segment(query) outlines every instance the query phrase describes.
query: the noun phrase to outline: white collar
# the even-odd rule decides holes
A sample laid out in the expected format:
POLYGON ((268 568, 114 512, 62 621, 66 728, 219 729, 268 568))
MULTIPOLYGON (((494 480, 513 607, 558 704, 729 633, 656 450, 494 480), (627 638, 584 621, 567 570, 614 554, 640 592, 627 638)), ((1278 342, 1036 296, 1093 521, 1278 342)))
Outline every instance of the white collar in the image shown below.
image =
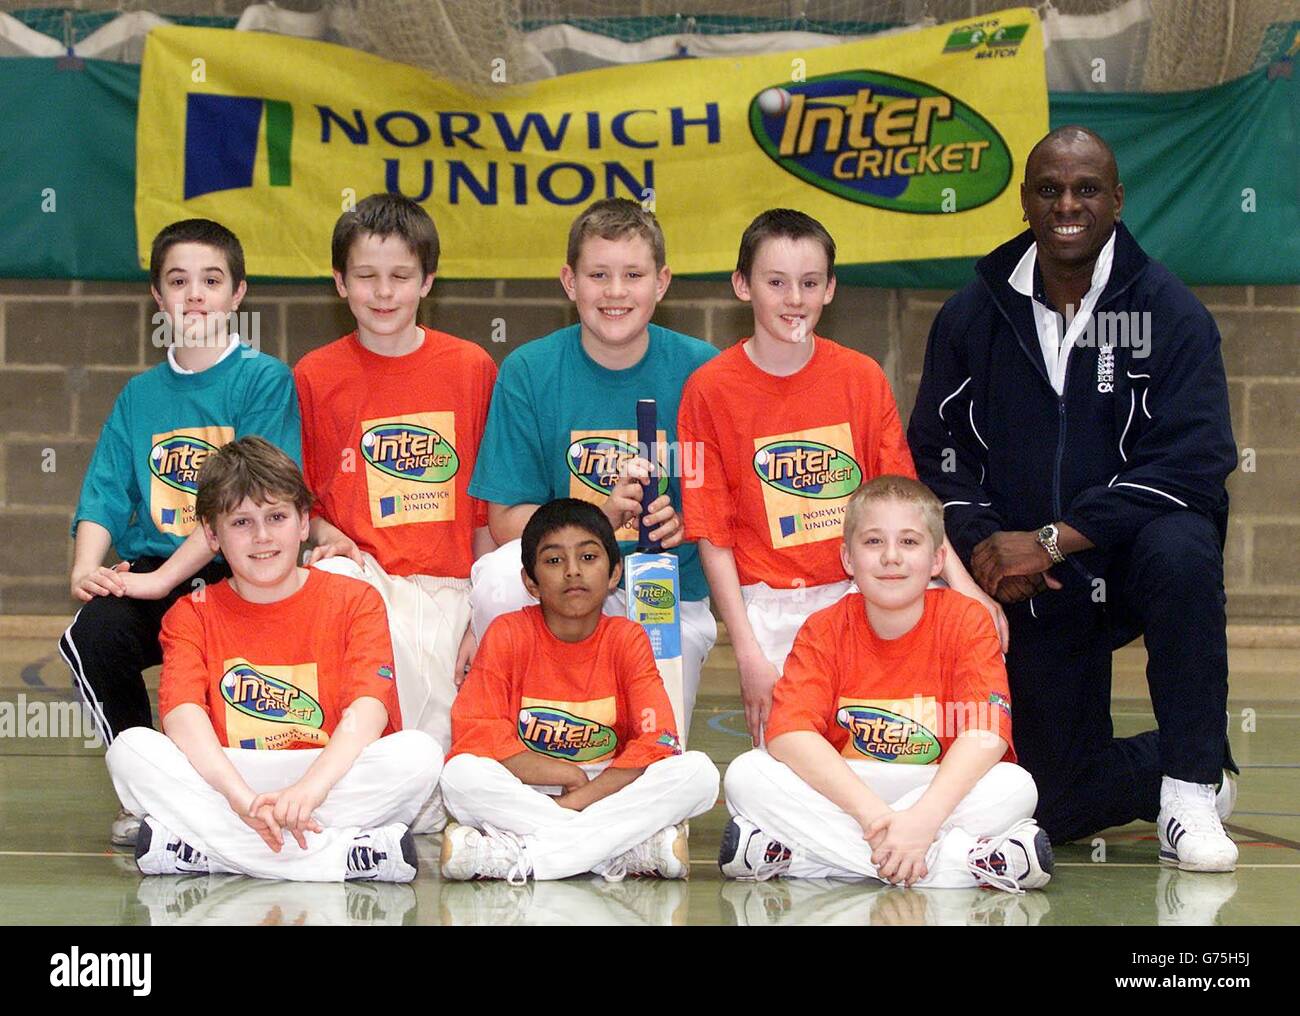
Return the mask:
MULTIPOLYGON (((1037 256, 1037 242, 1030 244, 1013 270, 1007 281, 1016 291, 1033 299, 1034 293, 1034 274, 1037 256)), ((1112 269, 1117 231, 1113 230, 1111 235, 1099 253, 1096 261, 1089 291, 1084 300, 1095 291, 1099 293, 1107 283, 1112 269)))
MULTIPOLYGON (((179 375, 192 375, 201 372, 187 369, 178 364, 175 354, 175 345, 167 347, 167 358, 170 368, 179 375)), ((231 333, 229 337, 229 345, 219 358, 208 369, 222 362, 231 356, 241 345, 241 341, 237 333, 231 333)))

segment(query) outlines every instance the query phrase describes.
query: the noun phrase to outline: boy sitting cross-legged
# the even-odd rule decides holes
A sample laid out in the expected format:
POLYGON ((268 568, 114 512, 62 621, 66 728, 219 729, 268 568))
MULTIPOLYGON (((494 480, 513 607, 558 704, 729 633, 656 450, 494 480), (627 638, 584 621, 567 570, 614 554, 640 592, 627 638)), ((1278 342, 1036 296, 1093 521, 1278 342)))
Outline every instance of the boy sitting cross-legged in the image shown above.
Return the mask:
POLYGON ((106 754, 110 774, 125 805, 143 821, 137 842, 136 861, 144 874, 226 872, 303 881, 357 879, 408 882, 416 875, 415 852, 407 828, 437 782, 443 749, 420 731, 402 731, 385 610, 378 593, 359 580, 297 566, 300 543, 306 539, 311 497, 294 462, 259 437, 233 441, 208 459, 200 478, 195 508, 213 551, 223 553, 233 577, 176 602, 162 624, 163 670, 158 703, 164 734, 139 726, 121 732, 106 754))
POLYGON ((681 751, 673 713, 643 628, 628 619, 602 614, 605 598, 619 580, 621 564, 613 528, 602 511, 588 502, 563 497, 534 511, 522 534, 523 582, 541 604, 499 616, 487 629, 472 668, 452 709, 453 746, 440 785, 450 813, 464 825, 449 826, 443 842, 442 869, 445 878, 557 879, 592 871, 614 881, 627 874, 685 878, 690 870, 683 822, 710 809, 717 799, 718 771, 706 754, 681 751))
POLYGON ((732 819, 724 834, 719 866, 727 877, 870 877, 898 884, 945 888, 986 885, 1012 892, 1044 886, 1053 872, 1053 858, 1047 836, 1031 819, 1038 797, 1031 776, 1014 762, 1007 678, 993 621, 981 604, 950 589, 926 588, 943 567, 943 510, 935 495, 914 479, 884 474, 861 486, 848 501, 840 559, 858 590, 811 616, 798 633, 775 691, 765 750, 751 750, 729 766, 724 786, 732 819))

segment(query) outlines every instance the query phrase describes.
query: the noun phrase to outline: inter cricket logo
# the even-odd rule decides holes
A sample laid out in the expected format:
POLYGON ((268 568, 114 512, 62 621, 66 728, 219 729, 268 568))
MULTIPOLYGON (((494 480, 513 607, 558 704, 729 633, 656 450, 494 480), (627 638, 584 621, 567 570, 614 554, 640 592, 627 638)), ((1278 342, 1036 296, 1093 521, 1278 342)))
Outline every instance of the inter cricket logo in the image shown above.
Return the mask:
MULTIPOLYGON (((618 474, 624 463, 639 454, 637 447, 626 442, 606 437, 586 437, 573 442, 569 447, 566 459, 569 472, 586 486, 603 495, 608 495, 617 482, 618 474)), ((666 471, 661 471, 658 480, 659 494, 667 493, 669 481, 666 471)))
POLYGON ((425 483, 442 483, 454 477, 459 467, 459 459, 454 447, 443 436, 433 429, 415 424, 401 423, 380 423, 362 433, 360 441, 361 453, 365 460, 377 470, 390 476, 425 483))
POLYGON ((518 732, 521 739, 530 749, 553 758, 576 763, 583 763, 593 761, 613 752, 617 746, 617 734, 609 727, 555 707, 532 705, 518 711, 518 732))
POLYGON ((196 493, 199 473, 208 456, 218 450, 213 445, 199 438, 183 435, 177 435, 166 438, 154 445, 149 454, 149 467, 151 475, 167 486, 192 495, 196 493))
POLYGON ((649 608, 659 610, 669 610, 675 605, 676 599, 671 587, 671 583, 651 580, 642 580, 634 582, 633 591, 635 599, 649 608))
POLYGON ((850 455, 829 445, 809 440, 777 439, 757 449, 753 461, 754 469, 762 483, 783 493, 818 499, 835 499, 849 496, 862 482, 862 470, 850 455))
POLYGON ((991 202, 1007 188, 1013 171, 1010 150, 996 129, 973 108, 927 83, 864 68, 765 87, 752 98, 749 110, 750 129, 759 147, 784 170, 818 188, 857 203, 902 213, 929 214, 966 211, 991 202))
POLYGON ((286 723, 318 728, 322 726, 324 718, 322 707, 313 697, 298 687, 260 672, 250 665, 241 663, 230 667, 221 678, 220 688, 223 699, 236 710, 257 719, 278 723, 286 723))
POLYGON ((942 749, 939 741, 931 731, 915 720, 881 708, 862 705, 851 705, 840 708, 836 715, 836 723, 849 732, 854 748, 861 754, 877 761, 928 764, 939 758, 942 749))

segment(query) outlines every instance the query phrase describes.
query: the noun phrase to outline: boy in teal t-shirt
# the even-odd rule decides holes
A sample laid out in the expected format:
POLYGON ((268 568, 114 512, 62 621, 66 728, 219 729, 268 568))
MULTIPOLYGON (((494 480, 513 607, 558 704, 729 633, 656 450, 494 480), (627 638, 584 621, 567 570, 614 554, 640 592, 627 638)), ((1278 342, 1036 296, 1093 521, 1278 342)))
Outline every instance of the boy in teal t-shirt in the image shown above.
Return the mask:
MULTIPOLYGON (((685 380, 718 351, 706 342, 649 323, 670 282, 661 229, 652 214, 628 199, 605 199, 587 208, 572 225, 561 283, 576 307, 581 322, 530 342, 508 355, 501 367, 469 492, 489 503, 489 527, 499 548, 474 563, 471 598, 474 628, 480 639, 494 617, 533 603, 522 583, 519 538, 536 507, 558 497, 575 497, 598 505, 610 519, 624 553, 636 546, 643 483, 648 481, 649 463, 637 457, 636 404, 639 399, 656 399, 660 444, 667 452, 660 494, 647 515, 653 537, 678 556, 680 566, 685 735, 699 683, 700 670, 717 634, 695 545, 682 542, 681 487, 694 481, 698 463, 689 450, 677 446, 677 411, 685 380)), ((620 589, 606 599, 605 613, 626 615, 624 595, 620 589)))
MULTIPOLYGON (((230 575, 224 563, 215 560, 195 516, 196 479, 207 456, 227 442, 251 434, 260 435, 300 462, 300 421, 292 375, 285 364, 242 343, 227 325, 246 292, 243 250, 233 232, 210 220, 192 219, 170 224, 155 237, 151 254, 151 291, 159 309, 155 333, 167 347, 167 360, 130 380, 118 397, 96 443, 71 528, 75 539, 71 594, 84 603, 58 646, 106 744, 130 726, 152 726, 151 707, 142 671, 161 662, 159 635, 163 614, 180 595, 230 575), (111 568, 102 563, 111 548, 123 561, 111 568)), ((114 843, 133 844, 139 821, 123 811, 112 825, 114 843)))

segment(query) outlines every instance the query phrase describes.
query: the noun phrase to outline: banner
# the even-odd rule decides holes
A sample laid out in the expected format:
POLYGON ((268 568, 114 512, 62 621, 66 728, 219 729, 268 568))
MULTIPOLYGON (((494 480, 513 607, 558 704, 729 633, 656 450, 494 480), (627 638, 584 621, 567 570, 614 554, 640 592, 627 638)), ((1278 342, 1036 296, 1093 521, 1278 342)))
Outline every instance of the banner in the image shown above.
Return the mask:
POLYGON ((1018 173, 1031 146, 1049 129, 1043 43, 1038 15, 1026 8, 845 45, 764 56, 675 61, 597 70, 475 96, 408 66, 325 43, 261 34, 190 28, 160 28, 149 35, 143 60, 137 134, 136 241, 143 264, 153 235, 171 220, 196 216, 218 219, 241 236, 250 274, 289 277, 328 275, 331 230, 340 212, 371 192, 401 192, 421 202, 433 215, 442 239, 441 275, 453 278, 552 277, 562 263, 569 224, 582 207, 599 198, 624 195, 654 208, 666 232, 670 265, 680 274, 731 271, 742 229, 764 208, 796 207, 820 219, 833 233, 845 264, 982 255, 1019 229, 1018 173))

